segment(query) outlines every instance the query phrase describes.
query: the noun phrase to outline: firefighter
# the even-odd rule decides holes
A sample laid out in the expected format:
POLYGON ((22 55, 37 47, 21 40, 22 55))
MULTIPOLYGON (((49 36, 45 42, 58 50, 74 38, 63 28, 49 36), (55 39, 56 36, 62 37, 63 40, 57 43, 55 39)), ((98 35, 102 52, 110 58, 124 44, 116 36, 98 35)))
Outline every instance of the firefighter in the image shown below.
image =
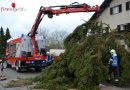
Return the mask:
POLYGON ((113 49, 110 50, 111 57, 108 64, 109 70, 109 80, 114 79, 114 81, 120 81, 118 80, 119 74, 119 60, 117 56, 116 51, 113 49))
POLYGON ((53 61, 52 60, 52 54, 51 56, 50 52, 47 52, 46 58, 46 62, 47 66, 51 65, 53 61))

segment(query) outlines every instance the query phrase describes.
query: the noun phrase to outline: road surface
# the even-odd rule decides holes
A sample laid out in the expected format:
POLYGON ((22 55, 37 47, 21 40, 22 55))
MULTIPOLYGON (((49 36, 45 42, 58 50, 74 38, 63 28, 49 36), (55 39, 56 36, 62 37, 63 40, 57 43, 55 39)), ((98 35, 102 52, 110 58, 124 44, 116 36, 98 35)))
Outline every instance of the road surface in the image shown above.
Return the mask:
POLYGON ((28 70, 29 71, 24 70, 20 73, 16 72, 15 70, 10 68, 6 68, 5 70, 4 68, 4 75, 6 76, 8 80, 13 79, 22 78, 26 78, 33 77, 39 74, 41 72, 36 72, 32 69, 28 70))
POLYGON ((109 86, 104 86, 99 89, 101 90, 130 90, 130 88, 122 88, 111 85, 107 85, 109 86))
POLYGON ((32 77, 36 77, 35 76, 40 74, 40 72, 36 72, 32 69, 31 69, 27 71, 25 71, 25 70, 21 73, 16 72, 15 70, 10 68, 6 68, 5 70, 4 68, 4 74, 7 78, 7 80, 1 81, 0 82, 0 90, 30 90, 25 87, 20 87, 10 88, 6 88, 4 87, 6 83, 7 83, 12 80, 16 80, 22 78, 20 79, 24 78, 23 79, 32 77))

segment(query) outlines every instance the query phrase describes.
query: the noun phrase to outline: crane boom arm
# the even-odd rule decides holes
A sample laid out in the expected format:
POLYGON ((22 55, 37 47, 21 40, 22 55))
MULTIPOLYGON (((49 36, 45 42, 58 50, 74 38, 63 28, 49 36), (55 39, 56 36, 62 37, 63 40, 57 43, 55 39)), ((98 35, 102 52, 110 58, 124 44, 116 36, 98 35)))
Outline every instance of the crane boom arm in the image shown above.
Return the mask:
POLYGON ((85 4, 79 4, 76 2, 74 3, 69 5, 65 5, 55 6, 45 7, 41 6, 38 13, 34 23, 32 27, 30 32, 28 34, 31 38, 33 53, 34 57, 37 53, 35 45, 35 35, 38 27, 44 15, 48 15, 49 18, 51 18, 54 16, 52 15, 67 14, 71 13, 84 12, 96 12, 100 9, 99 8, 96 4, 96 6, 92 6, 92 7, 84 3, 85 4))

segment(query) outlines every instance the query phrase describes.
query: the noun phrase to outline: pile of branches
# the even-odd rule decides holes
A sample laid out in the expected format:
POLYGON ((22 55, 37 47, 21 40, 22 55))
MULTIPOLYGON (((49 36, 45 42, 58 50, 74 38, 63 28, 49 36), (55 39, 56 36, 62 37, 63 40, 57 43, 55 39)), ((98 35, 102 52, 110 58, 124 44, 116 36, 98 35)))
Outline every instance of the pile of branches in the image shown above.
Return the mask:
POLYGON ((33 79, 33 81, 37 83, 36 84, 35 88, 42 88, 50 90, 66 90, 69 88, 74 88, 80 90, 96 90, 100 89, 98 87, 99 83, 101 83, 107 80, 108 76, 108 70, 107 66, 110 56, 110 52, 109 54, 110 49, 115 49, 120 57, 120 79, 119 77, 120 82, 117 83, 117 85, 122 86, 128 86, 130 83, 130 54, 129 50, 130 44, 130 34, 129 32, 123 33, 116 32, 115 30, 111 32, 110 26, 100 22, 87 22, 77 27, 72 34, 69 35, 64 41, 65 48, 66 50, 64 54, 61 54, 59 60, 55 62, 50 66, 43 70, 42 74, 33 79), (108 28, 104 28, 104 25, 108 26, 106 27, 108 28), (88 36, 87 33, 91 33, 88 36))

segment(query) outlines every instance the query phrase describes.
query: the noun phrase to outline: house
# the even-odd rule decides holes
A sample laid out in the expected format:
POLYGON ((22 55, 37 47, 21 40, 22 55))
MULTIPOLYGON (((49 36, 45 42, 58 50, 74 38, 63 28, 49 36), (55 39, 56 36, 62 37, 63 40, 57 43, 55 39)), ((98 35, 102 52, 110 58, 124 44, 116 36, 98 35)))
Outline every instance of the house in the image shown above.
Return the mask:
POLYGON ((105 1, 101 4, 99 12, 95 12, 94 15, 89 19, 91 20, 102 21, 103 23, 110 24, 108 25, 112 28, 110 29, 116 29, 120 31, 126 31, 124 30, 130 31, 130 0, 103 0, 105 1))

